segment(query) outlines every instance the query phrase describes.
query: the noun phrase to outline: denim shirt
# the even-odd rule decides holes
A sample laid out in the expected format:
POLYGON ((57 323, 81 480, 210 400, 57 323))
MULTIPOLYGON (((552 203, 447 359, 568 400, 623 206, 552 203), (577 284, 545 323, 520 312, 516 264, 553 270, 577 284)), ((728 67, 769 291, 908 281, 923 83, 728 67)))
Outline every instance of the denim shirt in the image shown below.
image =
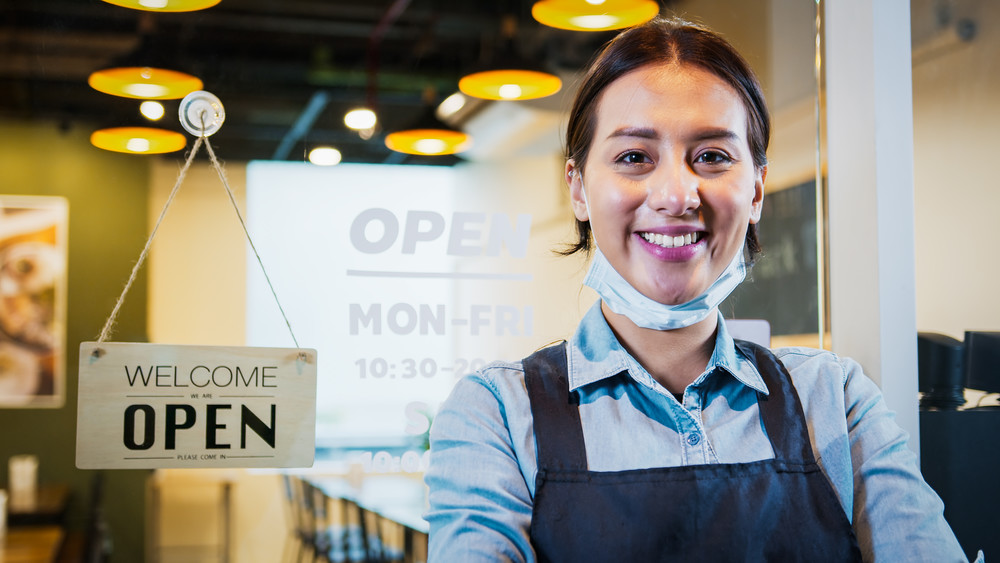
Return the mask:
MULTIPOLYGON (((580 395, 579 411, 585 437, 587 461, 591 472, 703 464, 748 462, 775 457, 759 416, 756 392, 769 392, 752 362, 737 351, 720 315, 714 352, 704 372, 686 388, 680 402, 623 349, 603 317, 599 302, 590 309, 567 346, 568 385, 580 395)), ((812 449, 853 527, 866 561, 967 561, 944 516, 942 502, 921 477, 916 457, 906 446, 907 437, 885 405, 878 387, 864 375, 858 363, 825 351, 803 348, 784 348, 773 351, 790 372, 806 418, 812 449)), ((424 479, 429 487, 430 561, 535 561, 529 538, 537 465, 532 419, 521 362, 495 363, 460 380, 436 416, 431 431, 431 463, 424 479)), ((636 533, 650 533, 655 523, 636 522, 636 533)))

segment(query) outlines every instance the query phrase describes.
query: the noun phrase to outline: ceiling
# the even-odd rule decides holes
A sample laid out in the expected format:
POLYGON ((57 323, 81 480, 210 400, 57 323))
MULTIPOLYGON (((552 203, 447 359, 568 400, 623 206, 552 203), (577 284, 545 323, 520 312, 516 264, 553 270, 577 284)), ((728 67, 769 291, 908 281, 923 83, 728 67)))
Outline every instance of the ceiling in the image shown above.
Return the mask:
MULTIPOLYGON (((540 25, 530 17, 531 1, 399 0, 225 0, 211 9, 188 13, 152 13, 123 8, 97 0, 0 0, 0 118, 51 122, 54 127, 91 130, 102 127, 146 124, 138 113, 138 101, 106 95, 89 88, 86 76, 137 50, 145 38, 169 68, 193 73, 225 104, 226 123, 211 141, 226 160, 279 159, 302 160, 309 147, 330 143, 343 152, 345 162, 366 162, 454 164, 456 157, 414 157, 391 152, 383 144, 384 135, 412 124, 429 106, 456 91, 459 76, 478 65, 485 64, 502 45, 501 23, 506 15, 517 21, 515 43, 522 56, 541 62, 565 77, 581 69, 611 34, 562 31, 540 25), (372 99, 380 117, 380 129, 367 141, 343 125, 344 113, 372 99)), ((180 131, 176 116, 178 101, 168 102, 162 126, 180 131)))

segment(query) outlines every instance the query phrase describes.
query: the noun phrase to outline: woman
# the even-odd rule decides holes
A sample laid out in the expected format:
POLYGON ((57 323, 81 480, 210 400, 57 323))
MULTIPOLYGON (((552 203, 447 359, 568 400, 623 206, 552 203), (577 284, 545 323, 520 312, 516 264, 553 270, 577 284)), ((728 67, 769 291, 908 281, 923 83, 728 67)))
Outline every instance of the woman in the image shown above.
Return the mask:
POLYGON ((683 22, 658 19, 622 33, 605 48, 583 81, 568 122, 566 177, 580 237, 572 250, 594 253, 585 282, 601 296, 568 343, 544 349, 519 363, 495 364, 460 381, 437 416, 431 434, 430 505, 431 561, 856 561, 956 561, 966 559, 943 517, 942 503, 921 478, 917 463, 875 386, 856 363, 824 351, 798 348, 771 351, 731 339, 716 307, 740 282, 758 250, 755 226, 761 214, 770 121, 759 84, 744 60, 715 33, 683 22))

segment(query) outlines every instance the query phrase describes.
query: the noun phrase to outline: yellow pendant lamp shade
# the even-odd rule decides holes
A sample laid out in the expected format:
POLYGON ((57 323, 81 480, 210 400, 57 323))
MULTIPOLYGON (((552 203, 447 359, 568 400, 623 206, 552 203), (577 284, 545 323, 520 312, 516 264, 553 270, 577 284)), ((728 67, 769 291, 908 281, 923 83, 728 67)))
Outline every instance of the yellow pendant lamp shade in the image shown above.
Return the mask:
POLYGON ((87 80, 90 86, 101 92, 122 97, 144 99, 177 99, 182 98, 189 93, 203 88, 203 82, 197 77, 181 72, 152 67, 129 66, 104 69, 92 73, 87 80))
POLYGON ((437 117, 432 92, 426 91, 425 100, 428 104, 420 115, 410 126, 387 135, 384 142, 387 147, 394 151, 413 155, 434 156, 455 154, 468 149, 472 144, 471 136, 450 126, 437 117))
POLYGON ((651 0, 541 0, 532 5, 532 16, 540 23, 555 28, 580 31, 604 31, 624 28, 644 23, 659 14, 659 4, 651 0))
POLYGON ((467 74, 459 82, 459 90, 467 96, 490 100, 525 100, 541 98, 554 94, 561 89, 562 83, 558 77, 548 72, 539 65, 536 60, 525 57, 518 51, 517 31, 518 25, 517 18, 513 15, 506 15, 501 20, 501 29, 502 45, 492 60, 467 74))
POLYGON ((92 134, 90 140, 93 146, 110 151, 134 154, 159 154, 178 151, 186 147, 186 138, 180 133, 157 128, 139 127, 119 127, 97 130, 92 134))
POLYGON ((461 152, 471 147, 471 137, 467 134, 458 130, 433 128, 434 129, 411 129, 395 132, 386 136, 385 143, 389 149, 407 154, 431 156, 447 155, 461 152))
POLYGON ((222 0, 104 0, 105 2, 119 6, 139 10, 161 12, 182 12, 195 11, 209 8, 217 4, 222 0))
POLYGON ((512 68, 508 69, 495 69, 472 73, 463 77, 459 82, 459 89, 467 95, 488 100, 526 100, 544 97, 557 93, 561 88, 562 82, 557 76, 541 71, 512 68))

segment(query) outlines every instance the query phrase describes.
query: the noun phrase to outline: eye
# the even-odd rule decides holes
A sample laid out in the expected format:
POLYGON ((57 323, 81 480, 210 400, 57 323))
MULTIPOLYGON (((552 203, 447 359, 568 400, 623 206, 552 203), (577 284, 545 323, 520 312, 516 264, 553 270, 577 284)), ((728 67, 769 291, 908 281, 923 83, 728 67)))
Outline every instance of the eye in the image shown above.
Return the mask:
POLYGON ((615 164, 634 165, 639 165, 653 162, 646 154, 640 151, 630 150, 632 151, 627 151, 619 155, 615 160, 615 164))
POLYGON ((708 150, 701 153, 695 158, 695 162, 711 165, 721 165, 730 164, 734 162, 732 158, 724 152, 716 150, 708 150))

